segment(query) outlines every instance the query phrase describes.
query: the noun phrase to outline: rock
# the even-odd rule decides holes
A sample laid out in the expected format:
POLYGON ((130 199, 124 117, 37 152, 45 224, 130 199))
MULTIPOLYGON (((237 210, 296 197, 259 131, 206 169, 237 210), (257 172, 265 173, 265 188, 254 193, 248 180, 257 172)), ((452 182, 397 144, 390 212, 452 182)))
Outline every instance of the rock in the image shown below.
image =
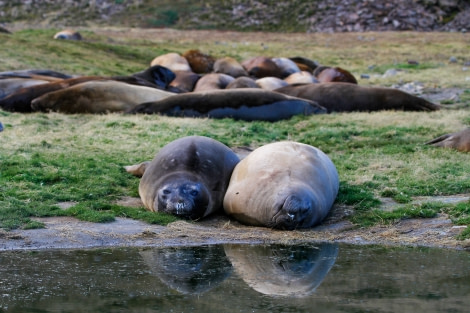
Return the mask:
POLYGON ((395 69, 389 69, 381 76, 384 78, 392 77, 397 75, 398 73, 399 72, 395 69))
POLYGON ((449 62, 452 63, 457 63, 457 58, 453 56, 452 55, 449 59, 449 62))

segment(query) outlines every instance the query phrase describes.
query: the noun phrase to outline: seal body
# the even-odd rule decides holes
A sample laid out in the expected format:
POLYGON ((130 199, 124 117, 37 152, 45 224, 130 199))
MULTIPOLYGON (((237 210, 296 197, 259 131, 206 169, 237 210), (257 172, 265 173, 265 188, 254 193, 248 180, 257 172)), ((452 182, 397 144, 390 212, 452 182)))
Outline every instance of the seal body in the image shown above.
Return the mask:
POLYGON ((201 136, 191 136, 178 139, 163 147, 146 167, 139 185, 139 194, 146 208, 151 211, 158 211, 176 215, 180 217, 196 220, 206 216, 222 208, 223 199, 234 167, 239 161, 238 156, 225 145, 213 139, 201 136))
POLYGON ((292 85, 273 90, 274 91, 292 96, 311 100, 326 108, 330 112, 374 111, 385 110, 426 111, 432 111, 439 110, 440 106, 432 103, 424 99, 407 93, 398 89, 381 87, 373 87, 361 86, 356 84, 340 82, 328 82, 324 83, 300 85, 292 85))
POLYGON ((201 92, 194 92, 179 94, 157 101, 140 104, 125 112, 134 114, 138 113, 155 114, 157 113, 170 116, 191 117, 231 118, 249 121, 255 120, 276 121, 290 118, 295 115, 306 115, 317 114, 326 112, 325 108, 312 101, 288 96, 271 91, 254 88, 239 88, 235 89, 212 90, 201 92))
POLYGON ((227 192, 224 199, 224 209, 226 213, 242 223, 249 225, 285 229, 307 228, 317 225, 326 217, 336 198, 339 187, 339 178, 335 166, 325 153, 312 146, 295 142, 276 142, 261 147, 253 151, 236 166, 233 172, 227 192))
POLYGON ((448 134, 443 135, 432 140, 425 144, 432 145, 437 147, 450 148, 455 149, 462 152, 470 152, 470 128, 467 128, 460 131, 448 134))
POLYGON ((31 101, 31 108, 36 111, 52 111, 66 113, 98 113, 119 112, 127 110, 143 102, 154 101, 171 96, 176 94, 170 92, 154 88, 129 84, 112 80, 104 80, 100 81, 90 81, 52 92, 47 93, 31 101))

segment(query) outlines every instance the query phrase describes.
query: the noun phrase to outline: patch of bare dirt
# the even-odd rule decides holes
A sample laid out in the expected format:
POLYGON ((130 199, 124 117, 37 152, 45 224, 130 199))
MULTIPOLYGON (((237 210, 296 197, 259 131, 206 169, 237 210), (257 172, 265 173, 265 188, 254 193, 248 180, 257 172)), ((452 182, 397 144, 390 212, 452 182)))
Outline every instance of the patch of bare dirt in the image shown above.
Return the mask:
MULTIPOLYGON (((198 222, 178 221, 165 226, 153 225, 132 219, 118 218, 114 222, 102 224, 85 222, 69 217, 53 217, 36 219, 46 224, 44 229, 24 230, 16 230, 9 232, 0 232, 0 251, 13 250, 62 249, 83 249, 113 247, 162 247, 166 246, 214 244, 221 243, 248 243, 252 244, 271 243, 281 243, 290 244, 322 241, 355 244, 376 244, 390 246, 423 246, 470 250, 470 240, 457 240, 456 237, 465 227, 454 225, 446 215, 441 214, 435 218, 402 220, 392 225, 378 225, 367 228, 357 228, 347 220, 347 216, 354 213, 352 209, 344 206, 336 205, 322 225, 308 230, 282 231, 259 227, 251 227, 245 226, 222 215, 217 215, 198 222)), ((470 194, 450 197, 441 197, 435 201, 461 202, 470 200, 470 194)), ((121 201, 127 205, 141 206, 139 198, 126 198, 121 201)), ((382 209, 389 209, 397 204, 387 198, 382 209)), ((414 201, 430 200, 421 198, 414 201)))

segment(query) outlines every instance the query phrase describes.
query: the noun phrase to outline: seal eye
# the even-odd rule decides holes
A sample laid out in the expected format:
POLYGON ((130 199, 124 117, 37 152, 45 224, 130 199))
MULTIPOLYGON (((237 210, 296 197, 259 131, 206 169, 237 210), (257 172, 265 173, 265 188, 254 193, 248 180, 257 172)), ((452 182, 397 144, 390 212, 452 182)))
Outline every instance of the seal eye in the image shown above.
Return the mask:
POLYGON ((165 189, 161 192, 163 192, 163 194, 167 195, 171 193, 171 191, 167 189, 165 189))
POLYGON ((190 193, 190 195, 195 197, 196 196, 199 194, 197 190, 191 190, 190 193))

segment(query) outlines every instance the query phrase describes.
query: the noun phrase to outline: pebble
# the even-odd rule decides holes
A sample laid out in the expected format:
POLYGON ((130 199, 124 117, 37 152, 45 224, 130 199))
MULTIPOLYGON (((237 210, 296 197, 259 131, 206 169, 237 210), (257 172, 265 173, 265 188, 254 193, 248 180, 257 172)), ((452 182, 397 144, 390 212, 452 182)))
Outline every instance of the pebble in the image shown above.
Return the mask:
POLYGON ((453 56, 452 55, 449 59, 449 62, 452 63, 457 63, 457 58, 453 56))
POLYGON ((3 131, 4 128, 2 123, 0 121, 0 132, 3 131))
POLYGON ((370 77, 370 75, 366 74, 361 74, 360 77, 362 79, 369 79, 370 77))

